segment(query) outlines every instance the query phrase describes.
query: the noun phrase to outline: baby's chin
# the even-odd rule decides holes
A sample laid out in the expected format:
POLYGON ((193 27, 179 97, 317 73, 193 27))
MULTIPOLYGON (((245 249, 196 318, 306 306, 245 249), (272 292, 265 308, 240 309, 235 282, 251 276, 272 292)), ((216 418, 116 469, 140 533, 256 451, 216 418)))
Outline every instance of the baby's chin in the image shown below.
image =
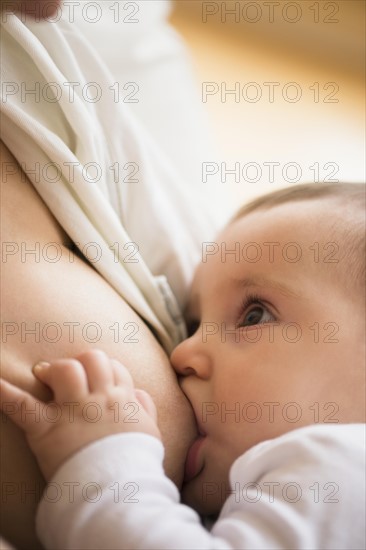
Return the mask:
POLYGON ((220 483, 211 482, 205 481, 201 475, 199 475, 187 483, 184 483, 181 492, 182 502, 192 508, 198 513, 203 516, 214 516, 218 515, 226 499, 223 495, 225 492, 220 491, 220 483))

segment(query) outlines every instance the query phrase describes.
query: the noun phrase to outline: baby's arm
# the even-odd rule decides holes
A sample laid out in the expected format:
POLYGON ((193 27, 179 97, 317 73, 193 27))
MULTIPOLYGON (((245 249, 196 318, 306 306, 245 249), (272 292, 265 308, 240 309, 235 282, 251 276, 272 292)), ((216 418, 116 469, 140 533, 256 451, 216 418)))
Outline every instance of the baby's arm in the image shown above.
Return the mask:
POLYGON ((37 378, 49 386, 54 394, 54 402, 44 403, 9 383, 1 380, 1 408, 26 434, 29 443, 47 480, 51 481, 46 489, 38 511, 37 523, 39 536, 47 549, 88 548, 148 549, 180 548, 231 548, 220 539, 215 539, 202 527, 199 517, 192 509, 179 504, 180 497, 176 486, 164 475, 163 464, 164 451, 156 421, 156 409, 150 396, 144 391, 135 389, 130 374, 119 362, 109 359, 104 352, 90 351, 75 359, 64 359, 36 366, 34 372, 37 378))

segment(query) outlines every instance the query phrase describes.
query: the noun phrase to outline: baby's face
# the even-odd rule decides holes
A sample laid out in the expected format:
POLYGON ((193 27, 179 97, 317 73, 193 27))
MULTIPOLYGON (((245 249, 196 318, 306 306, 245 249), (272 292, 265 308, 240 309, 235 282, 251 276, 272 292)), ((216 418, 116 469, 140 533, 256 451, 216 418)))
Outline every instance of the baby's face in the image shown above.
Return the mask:
POLYGON ((234 460, 256 444, 309 424, 321 423, 364 422, 364 325, 363 302, 357 294, 342 287, 334 260, 342 261, 338 243, 328 238, 324 222, 324 202, 309 202, 283 205, 266 210, 254 212, 235 222, 217 239, 217 246, 207 246, 193 284, 187 318, 195 326, 195 332, 175 349, 171 357, 174 368, 181 377, 181 387, 192 404, 201 436, 190 449, 187 458, 183 500, 203 513, 213 513, 218 511, 228 496, 228 472, 234 460))

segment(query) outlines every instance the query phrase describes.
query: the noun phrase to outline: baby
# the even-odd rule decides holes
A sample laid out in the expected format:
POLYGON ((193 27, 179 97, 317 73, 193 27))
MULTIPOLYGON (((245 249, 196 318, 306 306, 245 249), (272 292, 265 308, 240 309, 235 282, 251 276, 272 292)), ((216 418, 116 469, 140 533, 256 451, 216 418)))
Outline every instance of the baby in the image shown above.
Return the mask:
POLYGON ((181 504, 178 489, 164 474, 162 463, 164 454, 153 401, 146 392, 136 389, 127 369, 101 351, 92 350, 76 358, 38 364, 34 369, 35 376, 54 391, 54 404, 41 403, 27 393, 2 380, 2 408, 24 430, 46 479, 51 480, 44 494, 37 516, 38 533, 46 548, 180 549, 360 549, 365 547, 365 334, 364 239, 365 223, 364 186, 354 184, 301 185, 275 192, 245 206, 218 238, 216 243, 203 243, 201 263, 194 278, 187 314, 190 336, 175 349, 170 359, 195 414, 199 436, 188 450, 181 504), (197 511, 204 516, 219 514, 210 530, 202 525, 197 511))

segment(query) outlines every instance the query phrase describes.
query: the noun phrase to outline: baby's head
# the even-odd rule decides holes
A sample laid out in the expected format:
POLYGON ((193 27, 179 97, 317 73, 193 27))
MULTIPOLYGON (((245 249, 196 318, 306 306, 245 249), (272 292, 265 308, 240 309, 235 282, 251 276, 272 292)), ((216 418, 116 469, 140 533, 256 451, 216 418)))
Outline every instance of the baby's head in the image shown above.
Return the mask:
POLYGON ((364 278, 365 246, 365 194, 362 184, 335 184, 301 185, 272 193, 251 203, 242 209, 214 243, 204 243, 202 260, 194 280, 186 318, 192 327, 191 336, 177 347, 172 354, 172 364, 181 377, 181 387, 191 402, 202 437, 192 447, 188 456, 183 499, 202 513, 216 513, 227 497, 229 469, 235 459, 256 444, 309 424, 365 422, 364 362, 365 318, 364 314, 365 294, 364 278))

